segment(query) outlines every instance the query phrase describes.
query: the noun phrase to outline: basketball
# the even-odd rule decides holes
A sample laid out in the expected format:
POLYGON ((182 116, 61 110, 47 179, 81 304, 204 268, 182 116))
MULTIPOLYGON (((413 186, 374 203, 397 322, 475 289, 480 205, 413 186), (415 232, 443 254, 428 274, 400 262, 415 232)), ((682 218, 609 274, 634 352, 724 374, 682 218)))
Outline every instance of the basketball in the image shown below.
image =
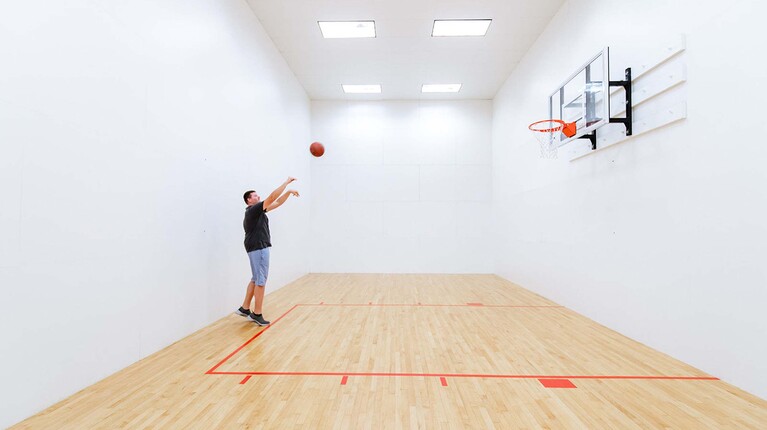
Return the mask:
POLYGON ((317 157, 321 157, 324 153, 324 145, 318 142, 313 142, 310 146, 310 151, 313 156, 317 157))

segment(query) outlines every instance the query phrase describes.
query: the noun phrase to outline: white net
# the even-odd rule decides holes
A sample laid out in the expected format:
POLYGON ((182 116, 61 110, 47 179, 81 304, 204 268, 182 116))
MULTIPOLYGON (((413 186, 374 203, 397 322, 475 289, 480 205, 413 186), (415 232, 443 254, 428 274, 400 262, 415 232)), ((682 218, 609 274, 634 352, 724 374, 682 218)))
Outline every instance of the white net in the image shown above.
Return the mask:
POLYGON ((540 158, 553 159, 557 158, 557 145, 563 125, 561 122, 550 120, 544 120, 532 124, 529 129, 532 131, 539 143, 540 151, 540 158))

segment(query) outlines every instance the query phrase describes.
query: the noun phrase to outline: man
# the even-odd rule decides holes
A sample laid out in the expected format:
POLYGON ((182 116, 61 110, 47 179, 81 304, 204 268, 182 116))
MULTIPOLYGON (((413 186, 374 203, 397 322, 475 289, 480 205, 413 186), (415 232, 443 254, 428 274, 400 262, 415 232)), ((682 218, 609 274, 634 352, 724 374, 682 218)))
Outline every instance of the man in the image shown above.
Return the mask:
POLYGON ((247 317, 260 326, 266 326, 271 323, 264 319, 262 313, 265 285, 268 276, 269 264, 270 233, 266 211, 270 212, 282 205, 291 195, 299 197, 299 193, 294 190, 289 190, 283 194, 286 186, 297 179, 290 177, 281 186, 276 189, 262 202, 259 195, 253 190, 246 191, 243 196, 247 205, 243 223, 245 234, 244 244, 249 257, 252 274, 252 279, 248 285, 245 298, 241 307, 235 312, 239 315, 247 317), (255 297, 255 306, 252 312, 249 308, 253 297, 255 297))

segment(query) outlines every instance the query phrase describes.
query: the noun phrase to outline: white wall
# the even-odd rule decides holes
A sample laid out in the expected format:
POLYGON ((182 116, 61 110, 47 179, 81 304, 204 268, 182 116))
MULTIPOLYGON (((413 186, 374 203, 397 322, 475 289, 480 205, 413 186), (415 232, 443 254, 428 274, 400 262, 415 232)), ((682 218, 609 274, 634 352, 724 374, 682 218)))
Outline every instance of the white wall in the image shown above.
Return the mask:
POLYGON ((325 144, 327 154, 312 161, 312 247, 311 266, 313 272, 444 273, 492 273, 492 258, 487 244, 490 237, 491 161, 490 139, 491 123, 491 101, 333 102, 312 101, 312 138, 325 144))
MULTIPOLYGON (((239 307, 250 273, 242 242, 243 191, 253 186, 264 195, 290 174, 300 178, 296 188, 309 190, 310 105, 307 97, 244 0, 168 1, 48 1, 0 3, 0 346, 0 428, 8 426, 187 335, 239 307)), ((308 272, 308 200, 292 201, 271 216, 274 247, 270 290, 308 272)))
MULTIPOLYGON (((763 1, 665 1, 619 2, 604 0, 569 0, 561 9, 494 99, 493 124, 493 153, 494 225, 498 237, 496 267, 499 274, 582 313, 618 331, 758 395, 767 398, 767 320, 763 315, 767 298, 767 191, 767 146, 759 134, 741 126, 763 111, 767 62, 760 53, 766 41, 762 20, 767 12, 763 1), (663 41, 685 33, 688 82, 676 94, 687 99, 689 118, 574 161, 539 159, 535 140, 526 129, 528 123, 546 116, 548 95, 576 68, 606 44, 617 58, 631 66, 633 53, 663 49, 663 41)), ((622 67, 613 67, 613 80, 622 78, 622 67)))

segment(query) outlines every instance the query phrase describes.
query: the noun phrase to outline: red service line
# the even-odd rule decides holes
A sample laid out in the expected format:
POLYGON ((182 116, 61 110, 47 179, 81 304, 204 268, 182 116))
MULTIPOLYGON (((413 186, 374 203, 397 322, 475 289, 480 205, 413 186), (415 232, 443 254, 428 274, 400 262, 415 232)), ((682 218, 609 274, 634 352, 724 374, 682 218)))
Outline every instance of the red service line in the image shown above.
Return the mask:
POLYGON ((282 315, 276 319, 269 325, 264 328, 257 333, 242 345, 235 350, 227 356, 212 368, 205 373, 208 374, 214 374, 217 369, 233 356, 270 328, 289 313, 300 305, 295 305, 282 315))
POLYGON ((307 372, 271 371, 220 371, 212 374, 225 375, 292 376, 340 376, 344 377, 357 376, 408 377, 469 378, 523 379, 602 379, 627 380, 719 380, 719 378, 708 376, 677 376, 655 375, 542 375, 520 374, 467 374, 445 373, 409 373, 387 372, 307 372))
POLYGON ((324 303, 318 304, 300 304, 295 306, 322 306, 357 307, 477 307, 500 308, 564 308, 564 306, 558 305, 492 305, 476 303, 458 304, 423 304, 419 303, 413 304, 374 304, 371 302, 367 304, 345 304, 347 303, 333 304, 324 303))
POLYGON ((577 388, 570 380, 566 379, 539 379, 539 381, 544 387, 549 388, 577 388))

